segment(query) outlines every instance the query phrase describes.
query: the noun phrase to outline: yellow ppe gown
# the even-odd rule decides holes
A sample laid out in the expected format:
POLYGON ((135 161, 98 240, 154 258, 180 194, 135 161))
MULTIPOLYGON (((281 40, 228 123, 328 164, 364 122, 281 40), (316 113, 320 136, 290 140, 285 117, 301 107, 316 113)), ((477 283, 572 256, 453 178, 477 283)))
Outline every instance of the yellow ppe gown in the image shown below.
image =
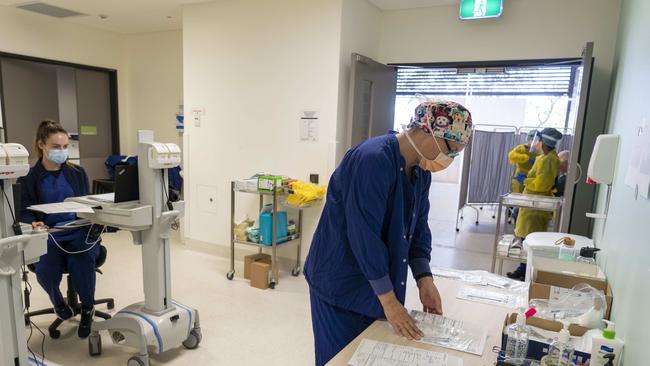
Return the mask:
MULTIPOLYGON (((528 173, 528 177, 524 182, 525 187, 523 191, 524 194, 549 196, 553 196, 555 181, 559 174, 559 168, 560 162, 556 150, 552 150, 547 154, 537 157, 533 166, 528 173)), ((524 238, 529 234, 535 232, 543 232, 548 230, 548 224, 553 215, 549 212, 523 208, 520 209, 515 228, 515 234, 517 237, 524 238)))
MULTIPOLYGON (((514 174, 515 177, 520 174, 528 175, 529 172, 533 165, 529 161, 536 158, 537 154, 533 152, 530 152, 530 148, 523 144, 520 144, 508 153, 508 158, 511 165, 515 165, 516 167, 514 174)), ((517 180, 513 178, 511 182, 512 192, 515 193, 522 193, 524 188, 517 180)))

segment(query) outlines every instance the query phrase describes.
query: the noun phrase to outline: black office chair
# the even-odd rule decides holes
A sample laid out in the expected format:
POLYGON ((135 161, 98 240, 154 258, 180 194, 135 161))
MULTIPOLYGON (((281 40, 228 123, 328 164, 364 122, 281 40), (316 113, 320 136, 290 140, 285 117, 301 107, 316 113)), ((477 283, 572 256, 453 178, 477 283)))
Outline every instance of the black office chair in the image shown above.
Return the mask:
MULTIPOLYGON (((81 313, 81 303, 79 302, 78 295, 74 289, 71 276, 67 271, 65 271, 67 282, 66 302, 72 308, 75 317, 81 313)), ((48 329, 50 337, 57 340, 61 334, 58 328, 64 321, 58 318, 52 322, 48 329)), ((100 268, 105 262, 107 257, 107 248, 100 244, 100 252, 96 262, 96 273, 103 274, 100 268)), ((25 315, 25 322, 28 326, 32 317, 48 314, 55 314, 54 307, 27 313, 25 315)), ((106 304, 108 309, 113 310, 115 305, 113 297, 108 299, 101 299, 95 300, 95 305, 106 304)), ((110 314, 95 310, 95 316, 106 320, 111 318, 110 314)), ((35 264, 28 265, 30 271, 35 273, 35 264)))

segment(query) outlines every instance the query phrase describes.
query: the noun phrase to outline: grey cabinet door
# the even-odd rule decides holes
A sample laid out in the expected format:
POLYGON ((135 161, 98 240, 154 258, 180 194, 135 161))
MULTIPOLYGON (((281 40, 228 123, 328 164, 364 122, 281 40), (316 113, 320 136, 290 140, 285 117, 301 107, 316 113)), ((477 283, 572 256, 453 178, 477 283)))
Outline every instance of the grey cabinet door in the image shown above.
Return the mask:
POLYGON ((76 74, 77 108, 77 117, 79 128, 79 146, 82 166, 86 169, 90 180, 108 178, 104 163, 106 159, 112 152, 111 106, 109 78, 108 72, 77 69, 76 74))
POLYGON ((353 53, 350 80, 350 98, 348 110, 348 120, 347 149, 353 147, 369 138, 385 134, 394 128, 394 121, 396 82, 397 73, 396 68, 384 65, 364 56, 353 53))
POLYGON ((36 162, 36 154, 33 148, 35 133, 40 122, 45 119, 58 120, 59 116, 57 73, 56 67, 41 63, 15 59, 3 58, 0 62, 1 63, 4 118, 4 127, 6 131, 6 141, 24 145, 30 152, 30 163, 36 162))

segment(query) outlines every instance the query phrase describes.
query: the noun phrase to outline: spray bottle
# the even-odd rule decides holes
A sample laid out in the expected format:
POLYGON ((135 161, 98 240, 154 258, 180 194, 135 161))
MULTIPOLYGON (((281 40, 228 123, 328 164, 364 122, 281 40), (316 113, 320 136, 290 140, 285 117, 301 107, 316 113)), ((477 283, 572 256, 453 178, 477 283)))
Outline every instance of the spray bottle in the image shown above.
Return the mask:
POLYGON ((590 366, 618 366, 623 351, 624 343, 622 340, 616 338, 615 323, 607 320, 603 320, 607 326, 603 331, 601 336, 594 336, 592 343, 591 359, 590 366))

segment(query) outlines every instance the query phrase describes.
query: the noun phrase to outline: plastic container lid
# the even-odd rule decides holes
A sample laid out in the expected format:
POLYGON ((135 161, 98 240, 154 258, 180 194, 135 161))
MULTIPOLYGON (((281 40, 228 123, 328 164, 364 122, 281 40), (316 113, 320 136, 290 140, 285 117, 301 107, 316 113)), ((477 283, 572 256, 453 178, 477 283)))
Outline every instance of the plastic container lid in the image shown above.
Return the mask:
POLYGON ((615 329, 615 323, 607 320, 603 320, 607 325, 607 326, 603 331, 603 337, 611 340, 615 339, 616 334, 615 329))

